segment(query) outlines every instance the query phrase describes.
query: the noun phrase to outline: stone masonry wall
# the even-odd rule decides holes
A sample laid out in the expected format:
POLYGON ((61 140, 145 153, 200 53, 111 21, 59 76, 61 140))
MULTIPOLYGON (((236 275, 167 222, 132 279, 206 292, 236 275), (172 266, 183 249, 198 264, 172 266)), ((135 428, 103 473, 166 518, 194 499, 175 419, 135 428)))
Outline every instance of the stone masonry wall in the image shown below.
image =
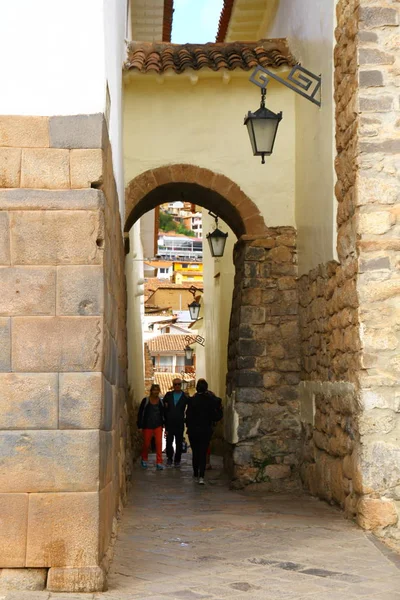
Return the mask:
POLYGON ((2 526, 0 530, 0 577, 12 578, 15 586, 25 578, 26 567, 36 567, 50 590, 85 591, 102 589, 105 581, 106 553, 111 541, 114 515, 125 490, 125 449, 128 437, 126 411, 126 368, 125 299, 121 231, 112 174, 111 154, 102 115, 71 117, 0 117, 0 340, 0 491, 2 526))
POLYGON ((399 175, 400 134, 398 80, 400 60, 399 5, 397 1, 339 0, 337 7, 337 22, 335 57, 336 143, 338 252, 340 264, 323 265, 300 280, 300 315, 302 342, 302 408, 308 441, 304 451, 303 477, 310 489, 322 496, 344 504, 349 515, 356 517, 359 524, 379 535, 399 540, 400 480, 400 391, 400 373, 398 357, 400 318, 399 306, 400 282, 397 254, 399 248, 399 175), (314 429, 311 424, 315 410, 314 429))
POLYGON ((352 468, 353 453, 359 441, 358 420, 360 410, 357 389, 357 375, 360 362, 360 348, 356 278, 357 263, 350 257, 344 260, 343 266, 333 262, 318 267, 299 280, 299 320, 300 324, 302 381, 300 385, 301 411, 305 440, 301 471, 302 480, 310 491, 325 499, 334 501, 351 510, 356 499, 353 493, 354 479, 352 468))
POLYGON ((296 233, 292 227, 270 228, 264 237, 243 236, 235 246, 234 259, 236 269, 229 339, 228 362, 226 424, 225 438, 232 444, 232 465, 234 485, 238 487, 254 482, 264 482, 266 488, 276 491, 298 486, 298 466, 300 442, 300 427, 297 389, 300 377, 298 325, 298 301, 296 279, 297 272, 296 257, 296 233))
POLYGON ((357 507, 358 523, 369 529, 373 529, 380 535, 400 542, 400 410, 400 265, 399 261, 400 239, 400 104, 399 84, 400 64, 400 4, 396 1, 374 2, 361 0, 359 11, 358 58, 359 97, 358 102, 359 124, 357 188, 356 202, 358 263, 359 270, 357 286, 360 304, 361 339, 363 348, 360 378, 360 395, 363 411, 360 423, 361 444, 359 462, 361 481, 358 491, 361 498, 357 507))

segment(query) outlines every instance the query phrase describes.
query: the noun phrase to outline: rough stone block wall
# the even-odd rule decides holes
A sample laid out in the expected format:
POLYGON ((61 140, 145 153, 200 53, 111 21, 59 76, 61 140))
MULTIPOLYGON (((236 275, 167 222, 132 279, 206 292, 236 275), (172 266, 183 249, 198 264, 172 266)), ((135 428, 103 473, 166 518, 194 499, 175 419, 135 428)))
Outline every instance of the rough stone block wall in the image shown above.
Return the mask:
POLYGON ((128 441, 126 398, 126 360, 124 254, 110 148, 102 115, 72 117, 0 117, 0 403, 0 452, 2 467, 0 474, 0 500, 3 525, 0 529, 0 587, 4 579, 23 582, 27 566, 41 569, 42 584, 53 590, 86 591, 102 589, 116 511, 126 489, 125 466, 128 441))
POLYGON ((353 488, 354 484, 354 475, 351 468, 354 451, 359 441, 358 420, 360 409, 358 397, 357 375, 360 363, 360 347, 358 311, 358 298, 356 288, 357 263, 351 258, 344 258, 343 266, 333 262, 318 267, 299 279, 299 316, 301 343, 301 373, 302 381, 300 385, 301 411, 305 440, 301 471, 302 479, 308 489, 323 498, 336 501, 347 508, 354 502, 353 488))
POLYGON ((369 0, 338 0, 335 63, 336 145, 338 252, 340 265, 324 265, 301 279, 300 286, 300 313, 302 340, 303 409, 309 413, 314 401, 315 430, 308 426, 308 443, 305 450, 303 470, 304 478, 311 490, 344 504, 349 515, 355 516, 360 524, 382 536, 399 541, 400 483, 400 445, 398 432, 400 424, 399 313, 400 283, 397 254, 399 248, 399 172, 400 136, 398 78, 400 59, 399 3, 395 0, 380 2, 369 0), (331 287, 339 294, 344 285, 351 286, 351 295, 339 306, 332 306, 331 287), (346 284, 334 283, 337 275, 343 280, 343 273, 346 284))
POLYGON ((225 421, 235 424, 230 432, 225 432, 225 438, 233 444, 232 465, 234 484, 238 487, 255 482, 264 482, 266 488, 277 491, 298 486, 298 468, 300 441, 299 407, 297 390, 300 378, 298 322, 298 310, 296 248, 296 233, 292 227, 269 228, 265 237, 242 236, 235 248, 234 259, 236 270, 232 309, 228 355, 227 406, 225 421))

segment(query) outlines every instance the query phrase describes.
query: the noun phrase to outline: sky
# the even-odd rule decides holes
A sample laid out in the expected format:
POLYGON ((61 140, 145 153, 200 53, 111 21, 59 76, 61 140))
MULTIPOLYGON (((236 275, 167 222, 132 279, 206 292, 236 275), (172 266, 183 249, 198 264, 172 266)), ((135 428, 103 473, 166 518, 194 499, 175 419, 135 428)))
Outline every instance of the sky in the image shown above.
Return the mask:
POLYGON ((172 34, 172 42, 180 44, 187 43, 199 43, 214 42, 217 32, 219 19, 223 4, 223 0, 174 0, 174 8, 172 34))

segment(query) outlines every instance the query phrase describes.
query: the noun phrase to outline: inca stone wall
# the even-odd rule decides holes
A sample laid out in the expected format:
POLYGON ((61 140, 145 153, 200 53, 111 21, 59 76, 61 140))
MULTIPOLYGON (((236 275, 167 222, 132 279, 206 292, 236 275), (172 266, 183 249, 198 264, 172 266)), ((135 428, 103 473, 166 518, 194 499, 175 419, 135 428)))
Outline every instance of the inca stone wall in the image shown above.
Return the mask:
POLYGON ((336 132, 337 157, 336 162, 338 211, 337 216, 339 265, 325 265, 301 279, 300 288, 303 381, 302 408, 308 436, 302 471, 306 483, 316 493, 344 504, 349 514, 356 517, 360 525, 381 535, 399 540, 400 482, 400 370, 398 356, 400 316, 400 281, 397 252, 399 248, 399 161, 400 147, 399 96, 396 84, 400 65, 399 5, 397 1, 339 0, 337 7, 338 25, 336 33, 335 66, 336 132))
POLYGON ((296 234, 292 227, 269 228, 264 237, 243 236, 235 248, 234 259, 236 270, 231 319, 228 358, 227 401, 225 420, 225 437, 232 445, 231 467, 235 486, 239 487, 254 482, 264 482, 266 488, 276 491, 298 486, 298 468, 300 441, 300 426, 297 388, 300 378, 298 323, 298 312, 296 248, 296 234))
POLYGON ((26 567, 36 567, 41 578, 38 587, 46 584, 51 590, 85 591, 102 589, 116 512, 126 489, 126 450, 128 443, 126 396, 126 359, 124 258, 116 192, 112 172, 111 152, 102 115, 71 117, 0 117, 0 382, 0 501, 2 520, 0 533, 0 587, 4 578, 16 585, 27 577, 26 567))

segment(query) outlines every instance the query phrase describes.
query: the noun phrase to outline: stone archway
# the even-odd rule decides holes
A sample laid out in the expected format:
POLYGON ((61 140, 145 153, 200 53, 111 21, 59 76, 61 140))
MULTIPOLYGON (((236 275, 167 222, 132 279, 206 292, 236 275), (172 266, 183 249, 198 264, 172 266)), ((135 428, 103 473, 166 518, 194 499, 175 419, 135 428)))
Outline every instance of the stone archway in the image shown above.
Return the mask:
POLYGON ((148 170, 134 178, 126 188, 125 209, 126 220, 124 230, 128 232, 133 223, 145 213, 160 204, 160 197, 164 197, 170 193, 176 198, 177 191, 190 194, 191 201, 196 204, 196 198, 201 198, 203 207, 216 211, 223 220, 228 223, 238 237, 244 234, 257 236, 265 234, 267 230, 264 220, 259 210, 252 200, 241 190, 239 186, 223 174, 218 174, 208 169, 188 164, 174 164, 148 170))
POLYGON ((225 437, 230 449, 226 464, 237 486, 263 481, 274 491, 296 487, 299 481, 297 467, 300 461, 300 425, 297 389, 300 378, 300 349, 297 317, 298 307, 297 284, 296 233, 293 227, 267 227, 257 207, 238 185, 225 176, 197 166, 181 164, 161 167, 144 172, 132 180, 126 188, 126 212, 125 233, 146 212, 163 203, 182 198, 216 212, 231 228, 238 238, 233 257, 236 272, 230 322, 225 421, 225 437))

